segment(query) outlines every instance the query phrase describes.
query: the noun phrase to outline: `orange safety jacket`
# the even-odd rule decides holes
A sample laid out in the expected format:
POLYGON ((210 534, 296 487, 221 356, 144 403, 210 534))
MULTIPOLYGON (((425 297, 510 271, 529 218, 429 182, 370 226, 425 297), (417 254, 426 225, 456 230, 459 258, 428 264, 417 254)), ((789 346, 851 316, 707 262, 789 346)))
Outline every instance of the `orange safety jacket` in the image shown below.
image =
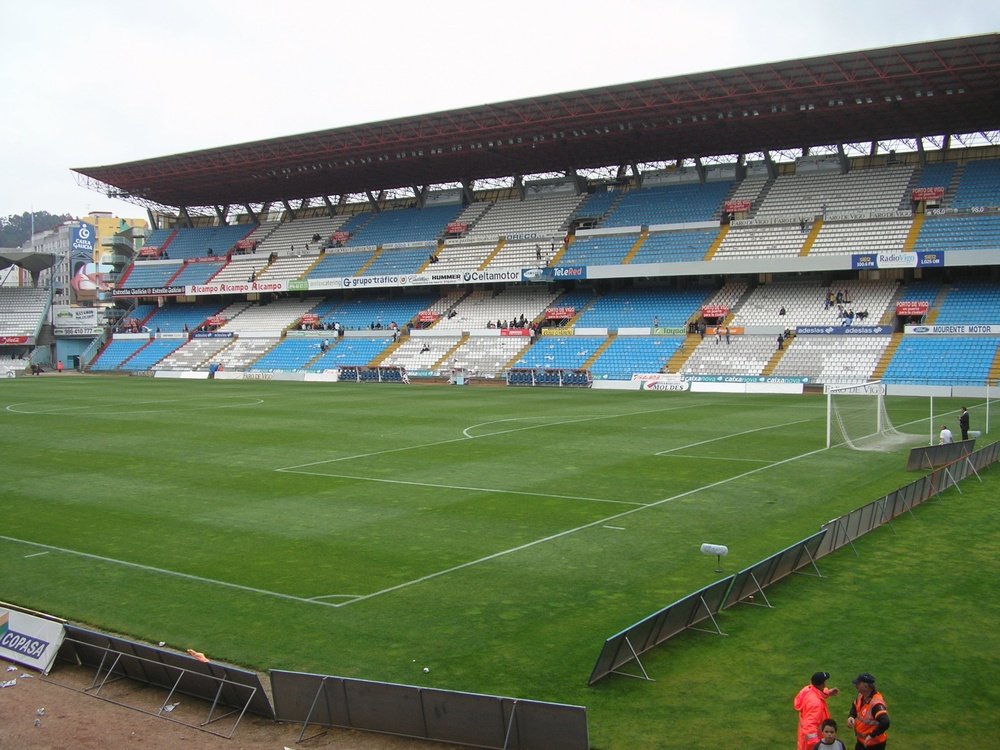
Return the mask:
POLYGON ((855 717, 854 731, 859 742, 865 746, 877 745, 886 741, 887 733, 876 735, 869 738, 865 736, 877 730, 879 716, 888 714, 884 698, 879 692, 875 691, 866 702, 860 693, 854 701, 855 717), (880 706, 877 712, 873 712, 873 708, 880 706))

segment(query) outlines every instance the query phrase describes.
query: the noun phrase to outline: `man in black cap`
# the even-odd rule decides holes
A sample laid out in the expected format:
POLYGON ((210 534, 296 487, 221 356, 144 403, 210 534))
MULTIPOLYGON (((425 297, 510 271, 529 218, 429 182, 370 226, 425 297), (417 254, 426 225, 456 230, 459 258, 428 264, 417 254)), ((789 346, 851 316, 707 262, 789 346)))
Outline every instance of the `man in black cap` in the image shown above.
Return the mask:
POLYGON ((890 722, 884 698, 876 688, 874 675, 865 672, 860 674, 853 682, 859 693, 852 705, 847 723, 854 730, 857 740, 854 750, 881 750, 886 747, 887 733, 890 722))

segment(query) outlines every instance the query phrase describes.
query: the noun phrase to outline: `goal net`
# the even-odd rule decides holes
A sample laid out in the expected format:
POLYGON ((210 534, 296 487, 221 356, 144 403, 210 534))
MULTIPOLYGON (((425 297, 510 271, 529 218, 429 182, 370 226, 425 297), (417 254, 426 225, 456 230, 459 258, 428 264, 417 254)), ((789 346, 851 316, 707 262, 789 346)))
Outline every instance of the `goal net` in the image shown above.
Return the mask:
POLYGON ((842 443, 855 450, 880 451, 892 451, 921 439, 917 436, 900 432, 893 426, 885 407, 885 384, 877 381, 848 386, 826 386, 827 404, 827 448, 842 443))

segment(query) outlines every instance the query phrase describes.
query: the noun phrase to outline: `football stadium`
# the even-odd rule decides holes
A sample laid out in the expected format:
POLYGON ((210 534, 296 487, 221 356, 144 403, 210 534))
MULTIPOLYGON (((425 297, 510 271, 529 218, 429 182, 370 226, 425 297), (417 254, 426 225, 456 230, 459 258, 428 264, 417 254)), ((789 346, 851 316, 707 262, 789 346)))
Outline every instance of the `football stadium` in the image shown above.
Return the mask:
POLYGON ((53 322, 52 258, 36 252, 3 254, 28 282, 0 288, 0 364, 4 521, 0 531, 0 656, 50 682, 236 742, 254 721, 280 722, 297 748, 341 728, 456 746, 532 750, 790 747, 797 722, 791 698, 820 669, 842 690, 827 702, 848 747, 853 676, 873 672, 889 704, 891 746, 964 747, 955 737, 989 736, 999 649, 996 546, 1000 397, 1000 34, 993 33, 576 91, 76 170, 87 185, 145 208, 149 231, 122 226, 95 281, 99 321, 86 335, 53 322))

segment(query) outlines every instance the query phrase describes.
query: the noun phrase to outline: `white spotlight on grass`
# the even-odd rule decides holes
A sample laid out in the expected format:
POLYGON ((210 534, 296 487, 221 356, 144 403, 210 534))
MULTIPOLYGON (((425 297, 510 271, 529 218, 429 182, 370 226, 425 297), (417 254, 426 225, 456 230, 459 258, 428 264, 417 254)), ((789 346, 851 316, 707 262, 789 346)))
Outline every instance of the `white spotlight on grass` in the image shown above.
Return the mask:
POLYGON ((703 543, 700 548, 701 553, 709 556, 714 555, 717 557, 717 567, 714 572, 723 573, 721 565, 721 557, 728 554, 728 546, 707 543, 703 543))

